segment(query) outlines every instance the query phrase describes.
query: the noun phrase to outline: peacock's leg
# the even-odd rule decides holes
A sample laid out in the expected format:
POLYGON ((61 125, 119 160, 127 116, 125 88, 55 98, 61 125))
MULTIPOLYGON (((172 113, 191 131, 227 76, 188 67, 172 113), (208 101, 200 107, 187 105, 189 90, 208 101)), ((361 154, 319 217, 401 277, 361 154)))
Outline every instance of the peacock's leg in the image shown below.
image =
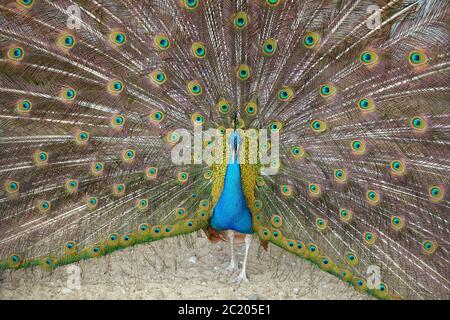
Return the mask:
POLYGON ((233 243, 235 234, 234 231, 230 230, 227 233, 228 238, 230 242, 230 263, 228 267, 225 269, 228 271, 233 272, 237 270, 237 267, 235 262, 234 251, 234 245, 233 243))
POLYGON ((238 283, 245 282, 249 282, 249 281, 246 275, 246 267, 248 256, 248 254, 252 239, 252 236, 249 234, 248 233, 245 237, 245 255, 242 269, 238 277, 237 277, 232 281, 238 283))

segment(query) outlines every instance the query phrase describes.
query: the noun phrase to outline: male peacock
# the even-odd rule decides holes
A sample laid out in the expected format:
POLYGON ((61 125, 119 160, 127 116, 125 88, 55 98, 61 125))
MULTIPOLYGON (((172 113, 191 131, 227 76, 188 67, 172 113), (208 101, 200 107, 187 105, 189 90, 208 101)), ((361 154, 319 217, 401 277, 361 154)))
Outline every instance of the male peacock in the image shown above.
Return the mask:
MULTIPOLYGON (((38 266, 47 269, 102 255, 137 244, 204 229, 210 238, 230 239, 232 252, 230 270, 234 270, 233 243, 235 232, 244 234, 247 251, 254 233, 266 249, 269 242, 303 258, 361 290, 380 298, 450 298, 448 196, 450 173, 449 124, 450 60, 448 30, 448 1, 440 0, 21 0, 1 0, 0 5, 0 249, 0 269, 38 266), (204 136, 194 151, 177 153, 193 161, 173 161, 174 149, 190 139, 180 129, 198 133, 199 128, 216 132, 215 137, 204 136), (258 152, 279 152, 279 159, 250 161, 249 152, 255 149, 246 133, 250 132, 259 137, 258 152), (215 160, 203 161, 201 150, 216 146, 215 160), (262 131, 267 128, 274 138, 264 142, 262 131), (374 266, 380 270, 379 278, 371 278, 374 266)), ((245 263, 237 281, 246 281, 245 263)))

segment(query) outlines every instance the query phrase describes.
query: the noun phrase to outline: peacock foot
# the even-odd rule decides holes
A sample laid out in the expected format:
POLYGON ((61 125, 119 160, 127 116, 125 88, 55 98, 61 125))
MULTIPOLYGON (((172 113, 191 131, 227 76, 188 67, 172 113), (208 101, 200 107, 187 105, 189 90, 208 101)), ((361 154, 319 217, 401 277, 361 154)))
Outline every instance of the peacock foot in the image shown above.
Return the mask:
POLYGON ((232 279, 231 282, 232 283, 240 284, 243 283, 249 283, 249 281, 247 277, 245 272, 241 272, 237 277, 232 279))
POLYGON ((229 272, 233 273, 239 270, 238 269, 238 268, 236 264, 234 263, 230 263, 226 269, 229 272))

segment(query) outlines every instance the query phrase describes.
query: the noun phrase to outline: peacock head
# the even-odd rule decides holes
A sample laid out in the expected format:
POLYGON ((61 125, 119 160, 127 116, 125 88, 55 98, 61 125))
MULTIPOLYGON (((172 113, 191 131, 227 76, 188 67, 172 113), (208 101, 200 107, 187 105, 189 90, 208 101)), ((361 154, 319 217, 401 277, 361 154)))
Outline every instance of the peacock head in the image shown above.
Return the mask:
POLYGON ((240 134, 235 129, 230 135, 228 141, 230 148, 230 154, 229 163, 238 163, 238 161, 239 149, 241 145, 241 139, 240 134))

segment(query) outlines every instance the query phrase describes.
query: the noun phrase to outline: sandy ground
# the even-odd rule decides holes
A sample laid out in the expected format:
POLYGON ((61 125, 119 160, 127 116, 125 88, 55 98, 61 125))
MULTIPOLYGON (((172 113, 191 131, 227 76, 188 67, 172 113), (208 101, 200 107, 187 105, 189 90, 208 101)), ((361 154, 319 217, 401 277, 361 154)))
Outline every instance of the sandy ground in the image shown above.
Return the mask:
MULTIPOLYGON (((258 242, 254 239, 250 252, 247 272, 250 283, 236 284, 229 282, 233 275, 225 270, 229 262, 229 244, 222 242, 214 244, 209 243, 204 236, 199 234, 187 237, 167 239, 122 250, 101 258, 84 261, 74 264, 81 268, 81 290, 68 289, 68 273, 67 266, 58 268, 51 272, 43 271, 39 268, 24 270, 0 272, 0 299, 228 299, 371 299, 371 297, 357 292, 351 287, 337 278, 322 271, 317 267, 274 246, 269 246, 269 252, 263 251, 258 242)), ((237 247, 238 262, 243 260, 243 247, 237 247)))

